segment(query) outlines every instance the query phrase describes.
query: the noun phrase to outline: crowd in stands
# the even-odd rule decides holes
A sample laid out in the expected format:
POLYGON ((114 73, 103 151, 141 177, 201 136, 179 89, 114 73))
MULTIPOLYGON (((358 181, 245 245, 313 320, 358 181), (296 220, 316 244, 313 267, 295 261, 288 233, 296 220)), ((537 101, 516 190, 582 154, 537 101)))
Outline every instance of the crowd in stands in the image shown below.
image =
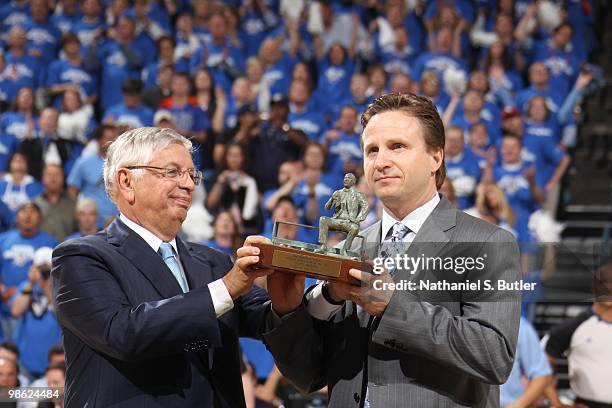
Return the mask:
MULTIPOLYGON (((206 175, 184 226, 184 236, 231 254, 248 234, 272 234, 273 219, 317 226, 320 215, 330 215, 323 206, 348 171, 354 173, 372 208, 362 227, 375 223, 382 210, 363 179, 360 116, 371 101, 386 92, 412 92, 428 96, 438 108, 447 130, 446 153, 447 181, 442 192, 463 210, 513 231, 525 251, 538 240, 528 225, 531 214, 545 208, 554 217, 561 180, 571 164, 571 148, 576 144, 582 98, 597 84, 597 70, 586 62, 598 51, 592 0, 547 1, 517 0, 350 0, 302 1, 280 0, 10 0, 0 6, 1 41, 0 56, 0 217, 1 340, 0 371, 19 362, 20 374, 14 383, 23 385, 39 378, 56 381, 56 350, 62 339, 53 311, 49 275, 50 249, 64 240, 95 233, 118 214, 105 192, 102 172, 107 145, 126 129, 144 126, 171 127, 194 142, 193 162, 206 175)), ((244 374, 266 385, 258 395, 271 402, 278 374, 261 343, 247 340, 242 344, 250 363, 244 374)), ((278 229, 279 236, 316 243, 316 230, 283 226, 278 229)), ((533 375, 550 375, 550 368, 536 356, 533 375)))

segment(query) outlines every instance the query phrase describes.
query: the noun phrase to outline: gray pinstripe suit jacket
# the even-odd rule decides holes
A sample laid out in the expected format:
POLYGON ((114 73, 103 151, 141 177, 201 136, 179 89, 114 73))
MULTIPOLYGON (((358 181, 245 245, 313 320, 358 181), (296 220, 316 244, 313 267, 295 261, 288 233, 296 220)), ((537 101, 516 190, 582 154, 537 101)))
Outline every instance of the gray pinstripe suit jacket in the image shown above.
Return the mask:
MULTIPOLYGON (((367 385, 371 408, 404 407, 499 407, 499 384, 504 383, 512 368, 518 333, 520 310, 520 292, 476 290, 457 293, 395 291, 385 311, 380 318, 372 318, 353 302, 348 302, 327 322, 313 319, 303 306, 263 335, 264 340, 282 372, 303 392, 311 392, 328 385, 330 408, 362 407, 367 385)), ((478 256, 487 253, 484 270, 459 274, 453 272, 419 271, 413 275, 403 270, 394 275, 394 279, 429 280, 449 279, 453 281, 486 279, 514 281, 519 279, 519 254, 515 238, 506 231, 455 209, 443 198, 425 222, 407 251, 410 256, 478 256), (456 243, 471 242, 469 249, 456 243)), ((372 246, 380 242, 381 227, 380 222, 361 232, 372 246)))

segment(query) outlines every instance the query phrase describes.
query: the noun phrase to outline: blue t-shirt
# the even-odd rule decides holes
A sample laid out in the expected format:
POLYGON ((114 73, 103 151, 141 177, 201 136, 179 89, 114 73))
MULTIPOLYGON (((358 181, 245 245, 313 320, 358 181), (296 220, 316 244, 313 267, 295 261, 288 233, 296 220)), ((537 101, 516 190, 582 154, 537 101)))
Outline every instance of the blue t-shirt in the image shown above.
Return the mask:
MULTIPOLYGON (((172 114, 175 125, 179 128, 194 132, 207 131, 210 127, 210 121, 208 115, 199 107, 189 104, 180 107, 176 106, 172 106, 168 109, 172 114)), ((191 141, 194 143, 194 149, 192 156, 196 168, 204 171, 204 164, 203 155, 200 149, 200 143, 194 140, 191 141)))
POLYGON ((13 0, 11 2, 0 7, 0 21, 3 27, 3 32, 7 33, 12 26, 19 25, 23 26, 30 18, 30 6, 29 2, 25 2, 25 4, 21 5, 17 5, 13 0))
POLYGON ((23 237, 19 231, 15 229, 6 232, 0 236, 0 249, 2 256, 0 267, 0 274, 4 285, 11 287, 18 286, 28 279, 29 268, 31 267, 34 254, 36 250, 42 247, 49 247, 53 248, 58 244, 56 239, 52 236, 41 231, 31 237, 23 237))
POLYGON ((520 322, 519 332, 516 352, 512 370, 508 379, 505 383, 500 386, 500 403, 502 407, 518 399, 524 393, 525 389, 522 382, 522 377, 524 376, 531 380, 537 377, 551 375, 552 371, 547 359, 546 354, 540 345, 538 336, 531 324, 522 316, 520 322))
POLYGON ((527 111, 529 101, 536 96, 541 96, 545 98, 547 106, 551 112, 557 112, 563 104, 565 97, 561 91, 562 90, 549 86, 543 90, 531 86, 518 92, 516 98, 516 106, 519 111, 523 113, 527 111))
POLYGON ((118 43, 114 41, 107 41, 98 51, 98 57, 102 66, 102 84, 104 84, 100 92, 102 105, 105 110, 114 105, 122 102, 122 95, 121 88, 124 80, 130 78, 139 79, 141 68, 155 57, 155 51, 151 50, 149 44, 139 36, 131 44, 126 45, 137 58, 131 65, 118 43))
MULTIPOLYGON (((9 111, 4 113, 4 114, 0 120, 0 128, 2 133, 9 135, 15 138, 19 141, 23 140, 27 135, 29 130, 26 117, 22 113, 9 111)), ((32 119, 34 123, 35 131, 38 123, 38 117, 34 116, 33 115, 32 119)))
POLYGON ((109 108, 104 115, 103 122, 107 122, 110 121, 116 124, 121 125, 127 124, 135 128, 139 127, 152 126, 153 124, 153 111, 146 106, 142 105, 132 108, 126 107, 124 103, 120 103, 109 108))
POLYGON ((58 50, 62 35, 59 29, 50 21, 42 23, 38 23, 32 20, 25 23, 24 28, 27 32, 28 48, 37 50, 41 52, 41 56, 40 58, 43 63, 48 63, 57 57, 58 50))
POLYGON ((264 40, 270 27, 276 26, 279 22, 277 17, 271 12, 264 15, 258 10, 257 10, 252 7, 247 8, 242 17, 241 28, 241 37, 243 41, 245 56, 247 58, 258 54, 260 45, 264 40))
POLYGON ((78 21, 82 20, 82 16, 79 11, 72 15, 68 15, 64 13, 59 12, 57 9, 53 16, 51 16, 51 22, 60 30, 63 35, 69 32, 74 32, 74 27, 78 21))
POLYGON ((266 81, 269 85, 271 94, 282 93, 280 94, 287 95, 291 81, 291 75, 294 67, 297 62, 296 59, 285 52, 277 62, 264 71, 262 79, 266 81))
POLYGON ((34 89, 36 89, 39 85, 44 84, 44 78, 45 76, 43 63, 37 58, 33 57, 28 54, 19 57, 15 56, 9 51, 5 55, 5 64, 4 73, 8 75, 9 71, 14 73, 17 90, 22 87, 28 87, 34 89))
POLYGON ((77 159, 69 174, 66 185, 78 188, 80 192, 80 196, 93 199, 96 203, 99 215, 98 226, 102 227, 106 219, 112 216, 116 216, 118 211, 115 205, 109 198, 104 187, 103 174, 103 160, 98 154, 94 154, 77 159))
POLYGON ((101 18, 94 22, 87 22, 83 17, 73 24, 72 31, 76 34, 79 39, 81 45, 84 49, 88 49, 94 42, 94 37, 96 33, 99 29, 105 29, 106 25, 103 19, 101 18))
POLYGON ((533 238, 528 229, 528 223, 530 215, 540 207, 532 195, 529 183, 523 174, 533 164, 520 162, 512 165, 499 165, 494 168, 493 173, 493 178, 505 194, 509 204, 514 212, 516 220, 514 225, 519 243, 529 243, 533 242, 533 238))
POLYGON ((420 81, 422 75, 425 70, 432 70, 436 71, 439 77, 442 78, 444 71, 450 68, 461 70, 467 75, 468 71, 467 64, 461 59, 459 59, 450 54, 435 52, 429 52, 421 55, 416 61, 414 65, 414 69, 412 71, 412 80, 416 82, 420 81))
POLYGON ((318 141, 324 134, 327 128, 325 119, 320 113, 312 110, 307 110, 304 112, 297 112, 293 111, 289 113, 288 122, 291 126, 293 128, 301 130, 306 134, 311 141, 318 141))
MULTIPOLYGON (((87 71, 83 63, 79 65, 74 65, 67 60, 59 59, 50 63, 46 78, 46 83, 48 87, 60 84, 71 84, 79 86, 85 97, 89 97, 97 93, 97 80, 96 76, 87 71)), ((54 100, 54 105, 59 108, 61 105, 61 96, 57 96, 54 100)))
POLYGON ((549 68, 549 86, 554 89, 558 90, 563 97, 567 96, 579 73, 579 67, 580 63, 574 54, 570 52, 562 51, 551 47, 549 43, 542 43, 536 48, 535 61, 541 61, 549 68))
POLYGON ((191 72, 195 72, 198 68, 206 67, 210 70, 216 85, 221 86, 228 95, 231 93, 231 84, 233 79, 233 75, 243 73, 245 69, 245 62, 241 51, 237 48, 227 39, 222 45, 218 45, 211 42, 206 43, 193 54, 190 63, 190 68, 191 72))
POLYGON ((546 126, 540 126, 526 123, 523 141, 523 148, 521 152, 521 156, 522 160, 535 163, 537 169, 536 176, 536 181, 539 187, 543 190, 552 177, 557 166, 566 155, 565 151, 561 148, 555 139, 557 136, 553 133, 549 133, 550 128, 546 126))
MULTIPOLYGON (((42 374, 48 366, 48 352, 51 347, 62 342, 60 328, 51 301, 45 296, 41 287, 37 284, 32 287, 31 301, 31 305, 29 309, 21 318, 14 334, 13 340, 20 350, 20 363, 31 373, 42 374)), ((10 301, 11 305, 28 283, 27 281, 20 284, 19 291, 10 301)))
POLYGON ((233 251, 232 247, 221 246, 217 241, 213 240, 205 240, 200 242, 200 244, 207 246, 211 248, 216 249, 226 254, 231 257, 233 256, 233 251))
POLYGON ((0 199, 15 213, 19 207, 21 205, 32 200, 42 194, 43 190, 42 184, 32 178, 31 176, 27 175, 22 182, 18 185, 11 182, 7 176, 0 181, 0 199))
POLYGON ((351 161, 361 166, 363 159, 363 154, 360 143, 360 137, 357 133, 351 134, 347 134, 341 131, 338 131, 339 136, 338 140, 331 140, 328 145, 328 171, 336 177, 344 177, 344 165, 347 161, 351 161))
POLYGON ((325 112, 330 111, 333 106, 351 97, 350 88, 350 82, 355 70, 355 64, 348 56, 341 65, 335 65, 330 63, 328 57, 318 61, 317 68, 319 79, 317 90, 318 96, 321 102, 325 104, 324 109, 325 112))
POLYGON ((480 179, 481 175, 481 170, 478 163, 478 160, 470 150, 464 149, 464 152, 457 157, 453 158, 447 156, 445 159, 447 176, 453 183, 457 200, 457 205, 460 210, 471 208, 474 204, 474 195, 476 186, 480 179))

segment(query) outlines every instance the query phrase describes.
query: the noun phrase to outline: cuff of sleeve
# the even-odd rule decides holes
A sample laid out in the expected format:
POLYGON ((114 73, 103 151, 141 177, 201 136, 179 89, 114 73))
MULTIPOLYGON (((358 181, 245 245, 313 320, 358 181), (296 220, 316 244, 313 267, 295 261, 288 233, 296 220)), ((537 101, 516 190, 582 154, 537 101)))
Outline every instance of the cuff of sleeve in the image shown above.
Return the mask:
POLYGON ((324 288, 324 283, 319 283, 310 291, 305 295, 308 313, 313 317, 319 320, 327 321, 343 306, 344 302, 335 302, 326 292, 324 288))
POLYGON ((224 314, 232 309, 234 305, 234 303, 231 297, 227 288, 223 282, 221 278, 208 284, 208 286, 212 301, 216 316, 220 317, 224 314))

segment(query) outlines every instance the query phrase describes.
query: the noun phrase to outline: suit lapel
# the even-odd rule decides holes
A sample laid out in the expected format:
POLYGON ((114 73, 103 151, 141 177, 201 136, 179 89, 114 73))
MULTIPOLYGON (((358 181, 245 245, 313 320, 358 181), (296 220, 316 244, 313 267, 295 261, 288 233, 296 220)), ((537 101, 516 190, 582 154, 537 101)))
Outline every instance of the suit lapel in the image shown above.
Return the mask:
POLYGON ((117 251, 129 261, 133 266, 139 270, 159 293, 164 298, 168 298, 183 293, 177 281, 162 259, 140 236, 130 229, 117 218, 107 229, 109 243, 117 246, 117 251))
MULTIPOLYGON (((445 198, 441 196, 441 201, 427 218, 407 250, 408 257, 418 257, 423 255, 427 257, 435 257, 446 245, 450 239, 446 233, 456 225, 456 214, 457 210, 452 207, 449 201, 445 198)), ((405 274, 410 272, 398 273, 397 279, 406 278, 405 274)), ((417 270, 409 277, 414 280, 420 271, 417 270)))
POLYGON ((212 269, 208 259, 196 254, 194 250, 186 243, 177 237, 176 239, 179 255, 189 286, 190 290, 192 290, 212 282, 212 269))

